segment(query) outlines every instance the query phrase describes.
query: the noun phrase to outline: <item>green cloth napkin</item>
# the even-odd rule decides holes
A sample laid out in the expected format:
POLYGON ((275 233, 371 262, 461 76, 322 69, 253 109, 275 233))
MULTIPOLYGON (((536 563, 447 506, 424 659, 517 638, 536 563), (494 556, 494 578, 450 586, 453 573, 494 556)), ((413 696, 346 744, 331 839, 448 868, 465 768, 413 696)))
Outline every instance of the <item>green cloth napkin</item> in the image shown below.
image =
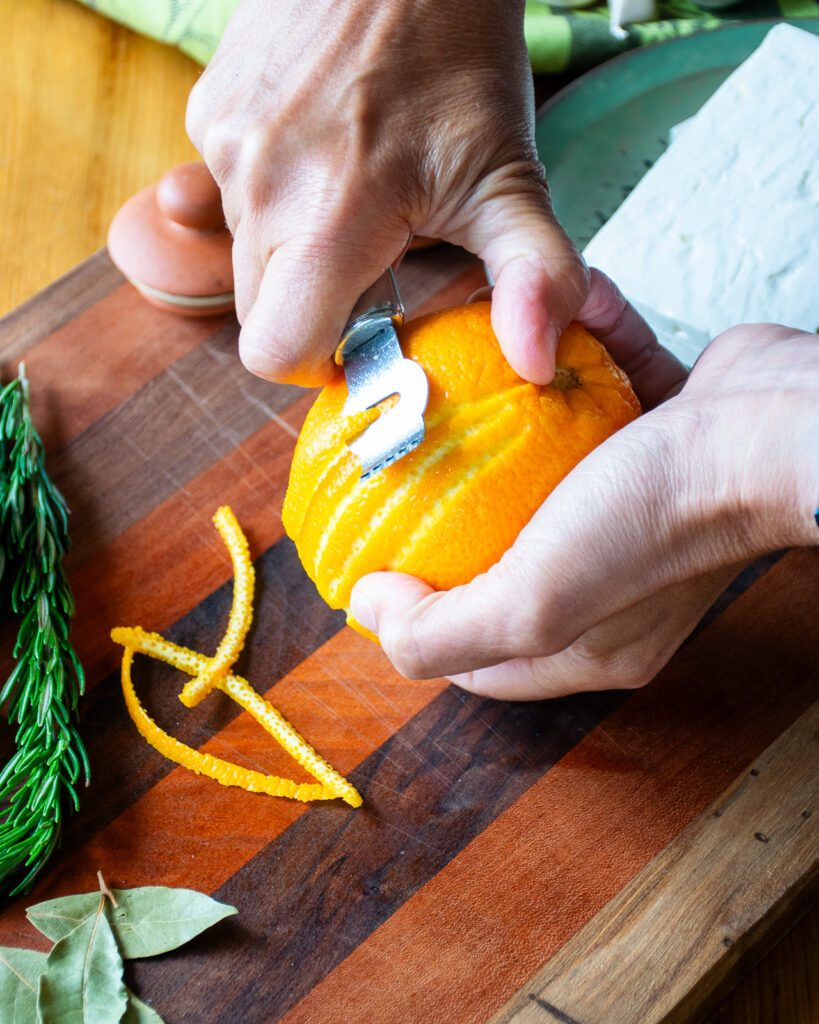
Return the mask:
MULTIPOLYGON (((604 4, 566 12, 538 0, 526 0, 525 31, 533 69, 537 72, 575 72, 583 70, 627 49, 716 27, 727 22, 755 18, 787 17, 792 18, 819 17, 819 2, 815 0, 747 0, 717 13, 698 8, 691 0, 658 0, 658 20, 627 27, 626 39, 617 39, 610 33, 608 7, 604 4)), ((200 63, 207 63, 214 51, 237 0, 80 0, 97 11, 149 36, 174 45, 200 63)))

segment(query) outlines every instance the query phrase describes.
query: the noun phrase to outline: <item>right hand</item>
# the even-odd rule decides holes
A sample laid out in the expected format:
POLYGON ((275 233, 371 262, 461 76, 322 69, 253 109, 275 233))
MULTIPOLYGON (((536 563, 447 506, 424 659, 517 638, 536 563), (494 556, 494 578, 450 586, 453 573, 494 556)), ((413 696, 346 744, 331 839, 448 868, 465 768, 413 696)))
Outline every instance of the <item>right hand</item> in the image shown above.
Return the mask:
POLYGON ((578 318, 604 342, 631 379, 646 413, 611 436, 577 465, 554 490, 498 563, 463 586, 437 593, 420 580, 400 573, 376 573, 359 580, 352 593, 351 614, 380 638, 383 649, 398 670, 413 679, 446 675, 468 690, 502 699, 540 699, 577 691, 642 686, 653 678, 744 564, 764 552, 796 545, 819 546, 814 510, 819 506, 819 342, 815 335, 775 325, 744 325, 725 332, 706 349, 686 381, 686 370, 656 342, 650 329, 603 276, 592 270, 592 295, 578 318))
POLYGON ((233 16, 217 52, 190 97, 187 130, 221 187, 227 223, 233 233, 237 312, 242 325, 239 351, 247 367, 265 378, 307 384, 322 384, 333 372, 332 357, 347 318, 359 295, 402 255, 414 233, 444 238, 483 257, 494 275, 493 326, 509 363, 526 379, 544 384, 552 378, 557 336, 583 305, 589 285, 585 265, 555 220, 534 141, 532 82, 522 28, 523 0, 279 0, 244 0, 233 16))

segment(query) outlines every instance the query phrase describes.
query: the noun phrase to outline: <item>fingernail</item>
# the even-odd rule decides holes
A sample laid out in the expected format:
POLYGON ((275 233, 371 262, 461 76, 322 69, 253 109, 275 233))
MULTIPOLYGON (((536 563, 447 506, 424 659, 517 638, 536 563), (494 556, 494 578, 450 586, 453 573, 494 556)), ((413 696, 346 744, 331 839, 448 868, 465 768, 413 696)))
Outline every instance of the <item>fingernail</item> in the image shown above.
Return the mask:
POLYGON ((363 594, 355 587, 350 598, 350 615, 365 629, 377 635, 378 631, 376 616, 371 604, 363 594))

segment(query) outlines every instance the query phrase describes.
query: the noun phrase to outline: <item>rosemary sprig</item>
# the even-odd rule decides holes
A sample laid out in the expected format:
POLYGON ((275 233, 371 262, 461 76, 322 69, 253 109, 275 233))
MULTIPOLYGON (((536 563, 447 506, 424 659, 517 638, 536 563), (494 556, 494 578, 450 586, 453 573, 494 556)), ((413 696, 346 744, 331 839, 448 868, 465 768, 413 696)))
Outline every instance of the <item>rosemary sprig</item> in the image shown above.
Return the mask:
POLYGON ((67 507, 45 471, 43 446, 30 414, 28 381, 21 363, 18 378, 0 389, 0 599, 20 620, 14 651, 15 664, 0 692, 0 702, 15 733, 15 752, 0 773, 0 888, 11 888, 11 896, 27 890, 59 843, 65 805, 78 809, 77 785, 81 779, 88 785, 89 769, 85 747, 76 728, 78 699, 84 688, 84 672, 69 641, 69 623, 75 604, 61 563, 68 546, 67 507))

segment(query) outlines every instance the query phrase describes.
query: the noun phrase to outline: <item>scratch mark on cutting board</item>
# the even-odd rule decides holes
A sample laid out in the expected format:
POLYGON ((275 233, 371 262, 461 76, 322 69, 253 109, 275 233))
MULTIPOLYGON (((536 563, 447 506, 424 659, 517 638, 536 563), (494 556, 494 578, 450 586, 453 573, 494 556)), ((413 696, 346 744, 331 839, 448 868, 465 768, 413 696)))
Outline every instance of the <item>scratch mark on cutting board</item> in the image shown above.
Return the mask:
POLYGON ((271 407, 261 399, 247 391, 243 391, 243 398, 249 404, 260 410, 286 432, 294 438, 298 438, 298 431, 295 429, 271 407))
POLYGON ((566 1013, 534 994, 530 993, 528 998, 538 1006, 549 1013, 556 1020, 563 1024, 581 1024, 575 1018, 566 1013))

